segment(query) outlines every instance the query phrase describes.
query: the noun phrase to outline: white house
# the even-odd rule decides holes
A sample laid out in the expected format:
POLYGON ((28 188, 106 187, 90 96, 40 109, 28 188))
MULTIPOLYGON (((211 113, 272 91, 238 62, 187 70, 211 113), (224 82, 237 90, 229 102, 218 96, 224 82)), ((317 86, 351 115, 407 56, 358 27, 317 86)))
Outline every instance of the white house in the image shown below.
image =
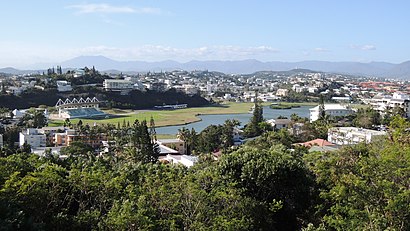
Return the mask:
POLYGON ((340 145, 344 145, 357 144, 362 142, 369 143, 376 137, 385 136, 387 133, 384 131, 379 131, 373 130, 354 127, 333 127, 328 130, 328 141, 335 144, 340 145))
POLYGON ((72 89, 71 83, 67 81, 56 81, 57 85, 57 90, 60 92, 64 92, 71 91, 72 89))
POLYGON ((27 130, 23 130, 23 131, 19 133, 19 145, 22 146, 26 143, 28 144, 33 148, 42 147, 46 147, 46 136, 42 131, 41 129, 29 128, 27 130))
POLYGON ((3 143, 3 136, 4 135, 0 134, 0 146, 1 148, 4 144, 3 143))
POLYGON ((272 125, 272 126, 275 130, 279 130, 283 128, 287 128, 290 125, 291 121, 290 119, 271 119, 266 121, 267 122, 272 125))
POLYGON ((176 138, 178 139, 160 139, 156 141, 157 144, 161 146, 162 145, 175 150, 179 153, 182 154, 186 154, 185 142, 183 140, 176 138))
POLYGON ((12 112, 13 114, 13 118, 18 119, 23 117, 25 113, 25 111, 16 109, 15 108, 12 112))
POLYGON ((168 161, 173 164, 181 164, 189 168, 190 167, 192 167, 197 161, 198 163, 199 158, 197 156, 181 155, 172 155, 168 154, 164 159, 168 161))
MULTIPOLYGON (((329 117, 342 116, 346 116, 354 113, 354 112, 349 106, 338 104, 324 104, 324 108, 325 114, 331 116, 329 117)), ((310 109, 310 123, 319 119, 319 117, 320 109, 319 111, 320 105, 310 109)))

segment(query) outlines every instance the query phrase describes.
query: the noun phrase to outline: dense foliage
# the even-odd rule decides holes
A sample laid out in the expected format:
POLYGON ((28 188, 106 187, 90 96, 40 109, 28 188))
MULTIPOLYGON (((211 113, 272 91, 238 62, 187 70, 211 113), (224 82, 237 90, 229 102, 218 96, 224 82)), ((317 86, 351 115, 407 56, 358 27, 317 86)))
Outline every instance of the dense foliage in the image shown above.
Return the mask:
MULTIPOLYGON (((78 141, 64 151, 68 158, 62 159, 49 154, 43 157, 20 151, 12 155, 5 153, 0 159, 0 228, 7 230, 226 230, 410 230, 410 147, 408 130, 410 123, 401 117, 392 117, 389 136, 385 139, 372 144, 363 144, 347 147, 335 152, 323 153, 308 153, 306 148, 291 146, 296 138, 285 130, 268 132, 234 150, 229 149, 216 161, 209 155, 202 155, 199 163, 189 169, 181 166, 160 163, 156 161, 157 156, 152 152, 155 148, 149 139, 148 128, 144 121, 120 128, 110 127, 117 144, 116 151, 97 157, 90 148, 78 141)), ((210 139, 214 136, 224 137, 223 127, 230 128, 232 121, 227 121, 225 125, 217 128, 210 128, 205 139, 210 139)), ((180 131, 187 139, 192 134, 199 136, 193 131, 180 131)), ((83 127, 83 133, 92 132, 92 128, 83 127)))

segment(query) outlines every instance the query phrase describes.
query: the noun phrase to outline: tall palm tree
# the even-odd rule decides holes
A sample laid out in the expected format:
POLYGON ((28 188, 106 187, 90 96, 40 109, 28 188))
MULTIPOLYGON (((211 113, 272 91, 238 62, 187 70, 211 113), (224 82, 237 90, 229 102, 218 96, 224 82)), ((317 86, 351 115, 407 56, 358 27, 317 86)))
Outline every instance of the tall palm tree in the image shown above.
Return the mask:
POLYGON ((178 131, 177 138, 183 141, 184 141, 184 154, 187 154, 188 149, 191 148, 188 146, 190 146, 189 142, 190 138, 190 133, 189 129, 188 129, 184 127, 182 129, 178 129, 178 131))

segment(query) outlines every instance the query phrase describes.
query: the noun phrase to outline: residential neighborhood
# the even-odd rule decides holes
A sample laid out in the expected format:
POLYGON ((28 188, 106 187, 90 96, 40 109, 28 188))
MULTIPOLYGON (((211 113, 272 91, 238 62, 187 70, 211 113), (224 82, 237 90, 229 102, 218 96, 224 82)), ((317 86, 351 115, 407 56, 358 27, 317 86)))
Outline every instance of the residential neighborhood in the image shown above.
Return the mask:
MULTIPOLYGON (((196 71, 190 72, 181 70, 168 72, 154 73, 140 73, 133 75, 122 74, 118 76, 109 73, 101 74, 94 68, 88 68, 69 70, 64 74, 60 66, 57 72, 49 71, 45 73, 26 75, 5 76, 1 77, 1 92, 6 95, 14 95, 19 96, 27 91, 44 91, 55 88, 60 92, 74 92, 85 87, 81 85, 73 84, 79 78, 88 73, 103 77, 89 87, 115 93, 121 95, 127 95, 134 91, 147 91, 162 92, 174 89, 188 95, 197 94, 213 102, 260 103, 271 104, 271 108, 278 108, 282 102, 309 103, 309 118, 303 121, 282 117, 265 120, 274 132, 283 129, 288 130, 292 134, 301 137, 308 133, 307 125, 316 121, 325 119, 333 121, 334 127, 330 126, 321 137, 306 136, 315 140, 324 138, 330 145, 324 145, 308 140, 301 140, 309 143, 309 148, 313 146, 324 147, 336 145, 331 149, 317 149, 317 151, 328 151, 335 150, 344 145, 350 145, 362 142, 367 143, 371 142, 375 137, 388 135, 385 129, 380 132, 381 124, 374 124, 370 127, 352 127, 353 119, 362 108, 367 108, 379 114, 380 118, 399 113, 407 119, 410 115, 410 86, 407 82, 392 80, 380 80, 372 78, 323 73, 297 69, 287 72, 260 72, 249 75, 236 75, 205 71, 196 71), (55 80, 59 76, 68 80, 55 80)), ((74 141, 80 140, 95 149, 95 153, 107 153, 109 143, 114 144, 109 139, 109 134, 102 133, 89 137, 81 132, 81 126, 66 125, 58 127, 23 128, 20 132, 18 143, 20 147, 24 145, 29 145, 34 153, 44 154, 48 148, 58 155, 62 147, 70 146, 74 141)), ((59 119, 68 121, 72 119, 108 117, 106 113, 100 110, 100 104, 106 105, 95 97, 91 98, 59 98, 55 105, 42 110, 46 120, 59 119)), ((171 156, 188 154, 187 145, 183 139, 174 138, 172 139, 154 139, 160 150, 161 159, 167 160, 172 163, 181 163, 171 156)), ((28 109, 10 108, 10 114, 4 114, 1 126, 5 128, 15 125, 25 117, 28 109), (7 124, 7 119, 15 122, 7 124)), ((247 141, 243 126, 235 125, 231 138, 235 146, 241 145, 247 141)), ((158 105, 153 109, 172 110, 189 107, 188 103, 183 106, 173 105, 158 105)), ((0 145, 4 145, 4 140, 0 145)))

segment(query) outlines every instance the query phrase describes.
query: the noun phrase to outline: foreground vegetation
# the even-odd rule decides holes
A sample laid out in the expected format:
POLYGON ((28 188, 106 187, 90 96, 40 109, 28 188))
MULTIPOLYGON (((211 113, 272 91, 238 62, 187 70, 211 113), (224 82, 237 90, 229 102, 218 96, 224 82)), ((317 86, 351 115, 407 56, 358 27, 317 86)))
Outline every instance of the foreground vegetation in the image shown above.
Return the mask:
MULTIPOLYGON (((49 154, 43 157, 31 154, 22 149, 11 155, 3 152, 0 158, 0 226, 5 230, 230 230, 410 230, 410 135, 407 130, 410 125, 405 119, 397 116, 391 119, 389 137, 376 143, 351 146, 332 153, 308 153, 304 147, 291 147, 291 142, 296 139, 285 130, 265 132, 258 138, 236 149, 226 149, 220 159, 215 161, 206 145, 195 154, 200 155, 200 163, 190 168, 157 162, 152 147, 148 149, 150 143, 146 122, 136 123, 130 127, 110 129, 118 139, 118 147, 98 158, 85 144, 76 143, 63 151, 67 158, 61 159, 49 154)), ((211 130, 221 134, 218 143, 223 143, 226 128, 231 128, 232 124, 228 123, 222 127, 208 128, 209 136, 199 135, 198 147, 203 145, 201 139, 208 142, 213 136, 211 130)))

